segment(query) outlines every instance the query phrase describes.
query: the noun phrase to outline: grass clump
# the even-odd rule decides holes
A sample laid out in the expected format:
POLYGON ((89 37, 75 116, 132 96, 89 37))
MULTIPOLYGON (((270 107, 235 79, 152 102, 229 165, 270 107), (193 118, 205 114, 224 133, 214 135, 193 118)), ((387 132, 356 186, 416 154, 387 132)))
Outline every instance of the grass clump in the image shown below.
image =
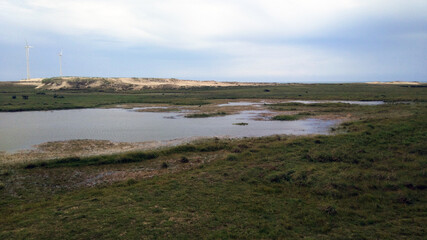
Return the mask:
POLYGON ((168 163, 164 162, 161 164, 161 168, 166 169, 169 167, 168 163))
POLYGON ((188 163, 189 161, 189 159, 187 157, 183 156, 182 156, 180 160, 181 163, 188 163))
POLYGON ((294 121, 300 119, 300 116, 298 115, 277 115, 273 117, 270 119, 277 121, 294 121))
POLYGON ((308 112, 300 112, 300 113, 292 115, 277 115, 273 117, 272 116, 272 120, 285 121, 291 121, 298 120, 307 116, 309 116, 313 115, 312 113, 308 112))
POLYGON ((231 154, 227 156, 226 160, 229 161, 236 161, 237 160, 237 156, 233 154, 231 154))
POLYGON ((216 112, 214 113, 199 113, 191 114, 184 116, 187 118, 207 118, 209 117, 224 116, 228 114, 224 112, 216 112))
POLYGON ((292 174, 296 171, 290 171, 286 172, 274 172, 266 176, 268 177, 266 177, 270 182, 279 183, 285 181, 291 181, 292 177, 292 174))
POLYGON ((133 178, 129 179, 126 181, 126 183, 128 186, 133 185, 139 182, 133 178))

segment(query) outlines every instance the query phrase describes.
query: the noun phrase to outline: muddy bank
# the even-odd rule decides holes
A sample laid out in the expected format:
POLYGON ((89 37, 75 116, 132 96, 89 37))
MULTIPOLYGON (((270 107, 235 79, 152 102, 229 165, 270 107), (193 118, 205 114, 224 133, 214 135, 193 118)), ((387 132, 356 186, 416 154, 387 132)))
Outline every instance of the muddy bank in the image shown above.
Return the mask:
POLYGON ((40 160, 47 160, 61 158, 72 157, 76 156, 81 157, 112 154, 127 152, 138 151, 174 146, 194 141, 202 138, 195 138, 178 139, 163 141, 131 142, 116 142, 105 140, 92 140, 88 139, 76 140, 62 141, 48 142, 37 145, 34 146, 34 149, 28 150, 21 150, 16 152, 10 153, 4 151, 0 152, 0 165, 6 165, 18 163, 23 163, 40 160))

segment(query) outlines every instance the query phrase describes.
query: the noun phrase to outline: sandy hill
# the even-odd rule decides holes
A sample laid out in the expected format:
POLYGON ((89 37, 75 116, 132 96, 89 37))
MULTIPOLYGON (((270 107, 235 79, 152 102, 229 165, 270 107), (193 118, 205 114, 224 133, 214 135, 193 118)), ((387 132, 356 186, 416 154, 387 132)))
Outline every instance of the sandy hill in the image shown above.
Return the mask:
POLYGON ((368 84, 373 84, 390 85, 421 85, 421 83, 416 81, 396 81, 382 82, 377 81, 373 82, 365 82, 368 84))
POLYGON ((174 88, 210 87, 219 87, 242 86, 256 86, 271 85, 273 84, 259 83, 229 82, 203 81, 187 80, 183 80, 172 78, 108 78, 86 77, 57 77, 53 78, 22 80, 18 83, 28 85, 34 85, 38 88, 50 90, 69 89, 90 89, 88 88, 97 89, 95 88, 103 89, 126 90, 135 90, 159 88, 167 89, 174 88))

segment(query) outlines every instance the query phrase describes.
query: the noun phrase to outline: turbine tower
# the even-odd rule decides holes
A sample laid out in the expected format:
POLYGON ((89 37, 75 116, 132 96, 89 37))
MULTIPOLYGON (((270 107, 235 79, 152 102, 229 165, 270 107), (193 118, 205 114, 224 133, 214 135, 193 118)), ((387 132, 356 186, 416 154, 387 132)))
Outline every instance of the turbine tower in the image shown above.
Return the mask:
POLYGON ((33 47, 31 46, 29 46, 27 40, 26 42, 26 46, 25 44, 26 51, 26 55, 27 71, 27 80, 31 79, 30 78, 29 65, 29 49, 33 47))
POLYGON ((59 54, 59 63, 60 71, 59 72, 61 78, 62 76, 62 54, 63 56, 62 48, 59 54))

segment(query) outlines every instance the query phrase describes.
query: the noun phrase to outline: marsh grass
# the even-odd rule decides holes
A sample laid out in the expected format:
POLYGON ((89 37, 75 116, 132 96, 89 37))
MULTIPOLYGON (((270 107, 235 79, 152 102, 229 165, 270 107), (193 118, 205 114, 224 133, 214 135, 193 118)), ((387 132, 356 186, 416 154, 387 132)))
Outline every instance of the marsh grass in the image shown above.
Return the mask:
POLYGON ((271 118, 272 120, 283 121, 292 121, 300 119, 300 116, 296 115, 277 115, 271 118))
MULTIPOLYGON (((149 160, 124 164, 119 161, 104 165, 88 165, 90 157, 79 165, 72 165, 76 160, 59 160, 43 167, 8 170, 8 174, 0 176, 4 187, 1 191, 0 203, 5 207, 0 209, 0 237, 5 239, 24 238, 115 238, 120 237, 168 238, 290 238, 335 239, 339 238, 380 239, 423 239, 425 235, 424 226, 427 208, 427 173, 425 144, 427 140, 426 110, 424 105, 411 106, 411 115, 389 117, 365 118, 339 126, 347 133, 330 136, 296 137, 284 137, 276 136, 235 140, 215 139, 151 152, 158 157, 149 160), (207 156, 217 156, 215 151, 224 152, 211 161, 179 172, 169 173, 137 181, 131 180, 89 188, 80 188, 52 193, 46 187, 38 186, 37 181, 44 184, 52 180, 52 189, 74 180, 61 177, 67 172, 85 172, 100 168, 115 169, 119 166, 132 169, 149 164, 161 169, 165 162, 169 169, 175 158, 178 163, 184 154, 194 159, 203 159, 207 156), (12 193, 19 192, 19 197, 12 193)), ((133 157, 148 156, 144 153, 133 157)), ((192 166, 188 163, 180 166, 192 166)))
MULTIPOLYGON (((26 86, 9 83, 0 83, 0 111, 27 111, 60 109, 91 108, 109 105, 120 104, 141 103, 145 104, 149 103, 179 105, 205 105, 216 99, 288 99, 311 100, 354 100, 411 101, 423 102, 427 101, 426 88, 401 85, 380 85, 358 84, 286 84, 269 87, 269 92, 264 91, 265 87, 227 87, 219 88, 207 87, 184 89, 144 89, 140 91, 117 91, 99 88, 93 89, 63 90, 51 91, 40 89, 36 89, 32 86, 26 86), (29 96, 26 100, 19 97, 11 98, 20 95, 29 96), (65 97, 53 99, 54 94, 65 97)), ((275 108, 290 108, 302 105, 297 103, 289 103, 275 108)), ((334 103, 336 108, 344 107, 345 104, 334 103)), ((43 81, 63 81, 58 79, 46 79, 43 81)), ((318 104, 312 104, 316 106, 309 105, 309 107, 322 107, 318 104)))
POLYGON ((189 114, 184 117, 189 118, 206 118, 211 117, 224 116, 228 114, 225 112, 215 112, 213 113, 201 113, 189 114))
POLYGON ((245 126, 249 124, 245 122, 240 122, 238 123, 233 123, 233 125, 245 126))
MULTIPOLYGON (((223 89, 219 91, 210 89, 196 90, 214 98, 251 95, 258 97, 268 93, 273 97, 286 92, 286 97, 298 95, 322 98, 341 99, 348 93, 347 99, 393 100, 416 99, 419 103, 406 105, 394 104, 379 106, 277 106, 315 114, 335 110, 353 114, 355 121, 342 123, 337 129, 344 134, 303 137, 282 136, 236 139, 213 139, 158 150, 85 158, 72 158, 38 162, 26 170, 24 165, 9 166, 0 173, 0 181, 4 186, 0 191, 0 239, 141 239, 202 239, 302 239, 425 239, 425 227, 427 207, 427 149, 427 117, 426 104, 420 100, 425 98, 425 89, 394 86, 368 87, 364 85, 330 85, 326 87, 314 85, 299 85, 286 87, 269 87, 270 93, 256 88, 223 89), (91 187, 78 185, 104 173, 125 172, 129 178, 114 182, 101 182, 91 187), (132 174, 138 171, 146 171, 148 177, 135 180, 132 174), (192 160, 181 165, 182 156, 192 160), (168 164, 168 170, 162 169, 162 163, 168 164)), ((24 101, 8 96, 7 101, 24 101)), ((29 94, 29 103, 34 97, 29 94)))
POLYGON ((308 112, 301 112, 296 114, 290 115, 277 115, 272 117, 271 120, 282 121, 293 121, 298 120, 305 117, 310 116, 315 114, 308 112))

